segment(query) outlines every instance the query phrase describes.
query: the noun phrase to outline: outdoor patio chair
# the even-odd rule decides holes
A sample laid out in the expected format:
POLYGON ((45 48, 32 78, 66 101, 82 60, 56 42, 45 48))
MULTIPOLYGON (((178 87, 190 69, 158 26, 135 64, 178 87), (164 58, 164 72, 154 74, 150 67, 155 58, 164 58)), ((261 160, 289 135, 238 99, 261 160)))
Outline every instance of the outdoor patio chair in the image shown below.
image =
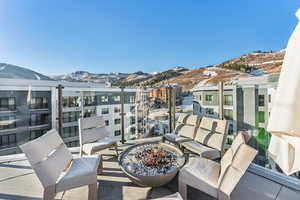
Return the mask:
POLYGON ((114 147, 116 152, 117 157, 118 155, 118 148, 117 144, 118 140, 117 138, 110 137, 109 132, 107 131, 104 119, 100 116, 94 116, 96 117, 85 118, 81 118, 77 121, 79 121, 79 127, 80 149, 80 157, 84 154, 91 155, 104 149, 111 148, 109 147, 114 147))
POLYGON ((179 145, 184 142, 193 140, 201 119, 201 117, 197 115, 193 115, 181 114, 177 123, 177 125, 175 129, 175 133, 169 133, 164 135, 163 140, 166 141, 179 145))
POLYGON ((219 163, 213 161, 205 158, 199 157, 190 159, 187 165, 182 168, 179 173, 179 192, 184 200, 188 199, 187 198, 187 185, 200 190, 209 195, 219 200, 229 200, 231 193, 249 166, 256 155, 258 151, 254 149, 246 144, 243 134, 239 133, 234 140, 230 148, 226 152, 219 163))
POLYGON ((203 117, 197 130, 194 140, 182 143, 182 148, 186 149, 203 157, 214 160, 219 159, 224 152, 224 145, 226 140, 228 129, 228 121, 226 120, 222 120, 211 118, 203 117))
POLYGON ((89 186, 88 200, 97 200, 97 170, 99 163, 101 160, 101 156, 99 155, 81 158, 73 158, 70 152, 59 135, 56 130, 52 129, 45 134, 38 138, 22 145, 20 147, 24 153, 44 188, 43 199, 46 200, 51 200, 55 198, 56 193, 87 185, 89 186))

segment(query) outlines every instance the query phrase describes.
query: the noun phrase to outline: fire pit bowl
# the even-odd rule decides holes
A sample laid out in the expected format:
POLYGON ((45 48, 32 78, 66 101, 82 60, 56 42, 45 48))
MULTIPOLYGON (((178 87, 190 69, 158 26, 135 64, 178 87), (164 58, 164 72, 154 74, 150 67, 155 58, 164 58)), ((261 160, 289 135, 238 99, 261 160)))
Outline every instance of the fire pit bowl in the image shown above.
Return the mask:
POLYGON ((185 161, 184 155, 181 150, 171 145, 159 142, 145 142, 147 143, 138 144, 130 147, 123 152, 120 156, 119 160, 119 164, 122 170, 131 180, 133 182, 138 185, 143 186, 157 187, 165 184, 172 180, 176 175, 179 169, 184 165, 185 161))

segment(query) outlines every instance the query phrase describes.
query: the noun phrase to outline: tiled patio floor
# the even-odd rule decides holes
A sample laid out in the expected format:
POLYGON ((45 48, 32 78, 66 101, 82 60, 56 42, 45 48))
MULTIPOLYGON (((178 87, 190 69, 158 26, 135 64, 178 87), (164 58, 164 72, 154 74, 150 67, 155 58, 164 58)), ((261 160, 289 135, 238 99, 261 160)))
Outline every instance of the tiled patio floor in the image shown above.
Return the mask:
MULTIPOLYGON (((105 150, 100 153, 103 155, 104 163, 103 173, 98 178, 99 187, 98 192, 98 199, 105 200, 131 200, 144 199, 162 196, 173 193, 177 190, 176 181, 160 188, 140 187, 135 185, 124 175, 119 167, 113 148, 109 150, 105 150)), ((32 200, 41 199, 42 195, 43 189, 38 179, 31 168, 27 160, 0 163, 0 199, 32 200)), ((87 199, 87 186, 57 194, 56 199, 73 200, 80 200, 87 199)), ((129 145, 123 145, 118 149, 121 151, 129 145)), ((75 153, 74 157, 79 155, 75 153)))

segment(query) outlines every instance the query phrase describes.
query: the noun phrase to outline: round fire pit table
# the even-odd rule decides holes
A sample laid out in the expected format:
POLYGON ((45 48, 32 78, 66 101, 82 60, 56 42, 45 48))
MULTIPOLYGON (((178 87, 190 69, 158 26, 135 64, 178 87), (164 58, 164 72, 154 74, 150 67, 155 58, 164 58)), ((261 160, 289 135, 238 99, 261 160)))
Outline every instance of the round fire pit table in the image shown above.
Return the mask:
POLYGON ((165 184, 172 180, 176 175, 179 170, 185 163, 185 159, 184 155, 181 150, 171 145, 165 143, 157 142, 146 142, 144 143, 135 145, 130 147, 123 152, 120 156, 119 160, 119 164, 123 172, 136 184, 142 186, 146 186, 157 187, 165 184))

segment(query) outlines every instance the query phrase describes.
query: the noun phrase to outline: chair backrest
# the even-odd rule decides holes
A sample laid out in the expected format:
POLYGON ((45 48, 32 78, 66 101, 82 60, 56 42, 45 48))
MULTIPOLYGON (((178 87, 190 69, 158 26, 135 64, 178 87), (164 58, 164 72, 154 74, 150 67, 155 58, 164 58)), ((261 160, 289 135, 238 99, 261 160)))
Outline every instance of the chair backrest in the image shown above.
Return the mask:
POLYGON ((178 134, 178 130, 185 124, 187 119, 189 115, 189 114, 184 113, 180 113, 178 119, 177 119, 174 132, 176 133, 174 134, 178 134))
POLYGON ((195 137, 195 141, 218 150, 222 153, 223 153, 224 145, 226 140, 228 129, 228 124, 227 120, 221 120, 213 118, 203 117, 200 124, 195 137))
POLYGON ((178 135, 194 139, 195 137, 196 132, 198 128, 201 118, 199 115, 189 115, 186 120, 184 124, 178 130, 178 135))
POLYGON ((95 117, 83 118, 78 119, 79 127, 79 131, 80 145, 97 141, 97 140, 102 139, 109 136, 109 133, 106 128, 105 122, 102 116, 93 116, 95 117))
POLYGON ((52 129, 45 134, 36 139, 22 145, 20 145, 21 150, 24 152, 30 163, 33 169, 37 175, 44 188, 50 185, 54 185, 61 174, 69 165, 72 160, 72 155, 55 129, 52 129))
POLYGON ((220 175, 218 180, 218 184, 220 192, 220 195, 224 195, 229 196, 235 187, 238 183, 240 179, 244 174, 251 163, 252 161, 255 157, 258 151, 254 149, 246 144, 245 140, 244 135, 240 133, 237 136, 234 140, 231 146, 226 152, 222 158, 220 164, 221 162, 221 168, 220 175))

